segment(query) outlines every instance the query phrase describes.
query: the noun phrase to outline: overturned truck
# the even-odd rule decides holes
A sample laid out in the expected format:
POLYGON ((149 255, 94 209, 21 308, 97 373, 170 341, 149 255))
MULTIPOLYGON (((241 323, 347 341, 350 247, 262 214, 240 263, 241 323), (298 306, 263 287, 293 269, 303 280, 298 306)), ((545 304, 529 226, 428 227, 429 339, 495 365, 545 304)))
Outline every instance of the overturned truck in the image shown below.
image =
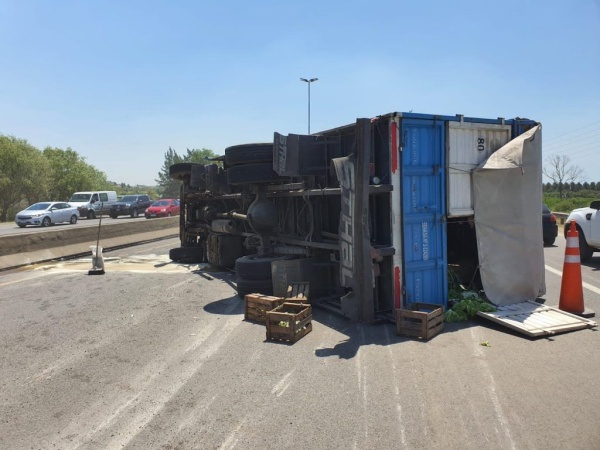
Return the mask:
POLYGON ((544 291, 541 209, 541 126, 530 119, 487 119, 407 113, 391 113, 311 135, 274 134, 273 143, 234 145, 210 165, 183 163, 170 166, 171 177, 181 181, 180 246, 169 251, 173 261, 204 262, 235 270, 238 295, 256 292, 283 296, 290 281, 310 281, 311 300, 337 309, 351 319, 365 322, 394 317, 394 310, 418 302, 448 304, 448 271, 450 266, 465 285, 479 282, 500 298, 534 297, 544 291), (535 141, 535 146, 511 145, 518 136, 522 144, 535 141), (497 279, 511 276, 512 270, 519 279, 497 279))

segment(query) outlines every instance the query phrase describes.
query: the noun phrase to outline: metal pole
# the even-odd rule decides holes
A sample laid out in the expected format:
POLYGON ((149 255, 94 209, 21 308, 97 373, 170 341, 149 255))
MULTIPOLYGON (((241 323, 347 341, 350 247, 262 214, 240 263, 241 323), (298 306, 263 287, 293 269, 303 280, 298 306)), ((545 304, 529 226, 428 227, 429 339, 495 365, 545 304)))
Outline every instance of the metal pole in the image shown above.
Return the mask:
POLYGON ((308 85, 308 133, 310 136, 310 112, 311 114, 310 108, 311 110, 310 103, 311 96, 310 91, 310 87, 311 83, 317 81, 318 79, 319 78, 314 78, 308 79, 304 78, 300 78, 300 80, 307 83, 308 85))
POLYGON ((308 85, 308 133, 310 136, 310 90, 311 82, 309 82, 308 85))

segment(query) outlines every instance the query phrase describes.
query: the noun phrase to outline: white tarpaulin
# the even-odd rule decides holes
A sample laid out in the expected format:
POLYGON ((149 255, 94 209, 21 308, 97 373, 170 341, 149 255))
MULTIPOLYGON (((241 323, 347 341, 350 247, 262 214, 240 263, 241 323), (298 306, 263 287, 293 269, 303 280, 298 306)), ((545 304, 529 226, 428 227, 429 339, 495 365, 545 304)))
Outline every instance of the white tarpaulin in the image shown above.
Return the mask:
POLYGON ((545 277, 541 209, 542 205, 542 141, 541 124, 517 137, 495 152, 474 171, 473 178, 474 212, 480 268, 483 287, 487 297, 495 305, 502 306, 535 299, 539 296, 545 294, 545 277))

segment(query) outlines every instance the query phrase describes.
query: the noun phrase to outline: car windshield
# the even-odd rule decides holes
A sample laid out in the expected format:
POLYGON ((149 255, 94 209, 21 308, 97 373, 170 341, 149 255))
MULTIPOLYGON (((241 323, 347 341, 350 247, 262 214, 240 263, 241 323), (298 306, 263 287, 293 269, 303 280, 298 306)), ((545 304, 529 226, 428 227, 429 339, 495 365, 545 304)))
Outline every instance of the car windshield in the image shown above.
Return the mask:
POLYGON ((159 200, 161 201, 157 201, 153 202, 151 206, 167 206, 171 203, 167 200, 159 200))
POLYGON ((52 203, 36 203, 25 209, 28 210, 45 210, 49 208, 51 204, 52 203))
POLYGON ((120 201, 123 202, 133 202, 137 200, 137 196, 133 196, 129 195, 130 196, 125 195, 127 196, 123 196, 120 201))
POLYGON ((70 199, 69 201, 74 202, 84 201, 88 201, 90 197, 90 194, 74 194, 70 199))

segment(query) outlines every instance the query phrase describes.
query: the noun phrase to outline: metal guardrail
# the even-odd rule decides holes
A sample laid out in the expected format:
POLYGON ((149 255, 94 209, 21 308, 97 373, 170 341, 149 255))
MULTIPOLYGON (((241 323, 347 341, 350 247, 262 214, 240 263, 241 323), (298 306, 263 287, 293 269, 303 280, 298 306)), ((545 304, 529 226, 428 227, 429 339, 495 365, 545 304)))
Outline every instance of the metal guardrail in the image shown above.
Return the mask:
POLYGON ((552 212, 552 214, 554 214, 559 224, 564 225, 567 218, 568 218, 569 214, 570 213, 556 212, 552 212))
MULTIPOLYGON (((68 227, 70 228, 51 229, 43 233, 23 233, 12 235, 0 236, 0 270, 83 253, 91 253, 90 246, 96 244, 98 236, 98 227, 68 227)), ((178 235, 179 231, 179 216, 164 218, 134 221, 127 223, 109 222, 100 226, 100 245, 106 249, 114 246, 118 246, 178 235)))

